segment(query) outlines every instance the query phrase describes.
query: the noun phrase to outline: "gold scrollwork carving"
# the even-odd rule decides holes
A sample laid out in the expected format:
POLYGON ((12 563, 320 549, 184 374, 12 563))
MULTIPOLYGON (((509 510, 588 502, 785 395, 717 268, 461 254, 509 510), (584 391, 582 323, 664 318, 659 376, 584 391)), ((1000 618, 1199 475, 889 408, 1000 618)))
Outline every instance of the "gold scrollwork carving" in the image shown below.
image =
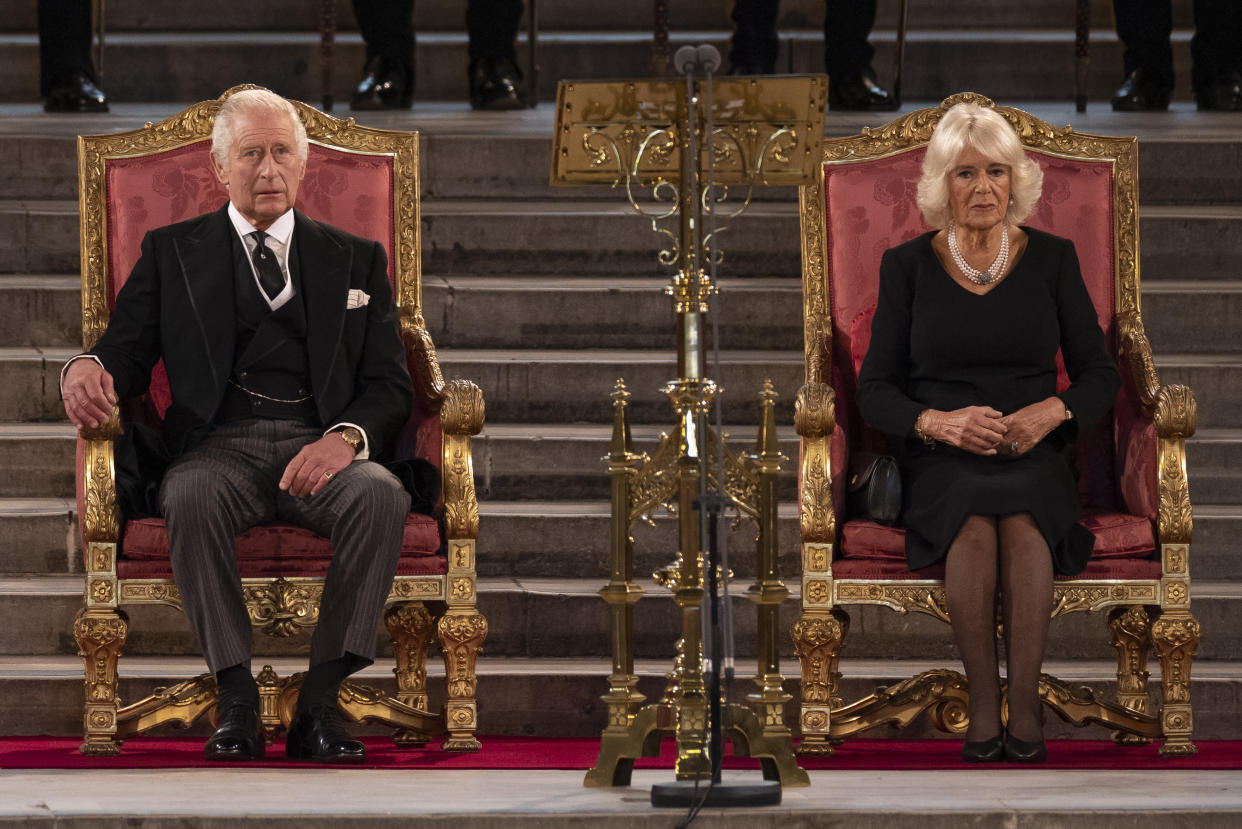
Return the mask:
POLYGON ((1167 576, 1188 576, 1189 550, 1187 545, 1179 544, 1164 544, 1163 549, 1164 571, 1167 576))
POLYGON ((882 582, 858 582, 838 581, 836 585, 838 604, 881 604, 903 613, 908 612, 922 612, 948 623, 949 619, 943 584, 898 584, 882 582))
POLYGON ((1155 582, 1117 582, 1113 583, 1081 582, 1055 583, 1052 616, 1053 618, 1073 612, 1088 612, 1098 610, 1105 606, 1121 604, 1152 604, 1157 602, 1158 589, 1155 582))
POLYGON ((476 684, 476 662, 488 630, 487 620, 478 611, 464 612, 450 612, 441 617, 438 623, 438 632, 445 661, 448 687, 448 697, 451 702, 473 701, 476 684))
POLYGON ((443 404, 446 385, 437 359, 435 347, 422 315, 416 311, 403 309, 401 313, 400 325, 402 338, 407 354, 413 355, 411 361, 414 367, 413 378, 416 391, 423 403, 432 411, 439 410, 443 404))
POLYGON ((1185 439, 1193 436, 1197 426, 1197 405, 1192 391, 1186 385, 1172 384, 1160 387, 1156 397, 1154 418, 1158 436, 1167 439, 1185 439))
POLYGON ((1187 611, 1167 611, 1152 624, 1152 640, 1160 657, 1162 670, 1162 682, 1165 704, 1188 704, 1190 700, 1190 674, 1192 661, 1200 640, 1201 626, 1187 611))
POLYGON ((281 577, 270 583, 243 586, 243 594, 251 624, 261 627, 266 634, 283 639, 296 635, 300 629, 314 626, 318 622, 320 601, 323 589, 322 583, 289 582, 281 577))
POLYGON ((91 580, 89 591, 89 597, 92 604, 108 604, 112 603, 115 593, 115 583, 110 580, 101 579, 91 580))
POLYGON ((800 388, 796 398, 794 422, 796 433, 805 438, 817 438, 829 436, 835 427, 835 395, 830 385, 823 383, 812 383, 808 382, 800 388))
POLYGON ((390 600, 444 598, 440 578, 402 577, 398 576, 395 580, 389 595, 390 600))
POLYGON ((1189 486, 1185 460, 1185 441, 1161 439, 1158 451, 1159 502, 1157 512, 1157 524, 1161 543, 1190 543, 1193 531, 1193 517, 1189 494, 1189 486))
POLYGON ((116 495, 113 461, 113 447, 110 440, 94 440, 87 443, 84 464, 85 513, 84 518, 86 542, 99 542, 114 543, 119 539, 120 516, 116 495))
POLYGON ((442 467, 446 534, 451 539, 477 538, 479 517, 477 496, 475 490, 469 436, 480 432, 484 421, 484 404, 481 390, 470 381, 454 380, 447 383, 441 421, 445 430, 442 467))
POLYGON ((471 381, 456 379, 446 383, 445 402, 441 413, 443 426, 446 433, 456 435, 477 435, 482 429, 485 417, 485 405, 481 389, 471 381))

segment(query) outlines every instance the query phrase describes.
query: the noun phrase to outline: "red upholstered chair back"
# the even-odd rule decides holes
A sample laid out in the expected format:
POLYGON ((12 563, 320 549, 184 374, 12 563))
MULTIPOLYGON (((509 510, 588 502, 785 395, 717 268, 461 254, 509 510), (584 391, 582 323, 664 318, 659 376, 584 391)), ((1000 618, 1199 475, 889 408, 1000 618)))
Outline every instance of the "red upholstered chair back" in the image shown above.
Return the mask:
MULTIPOLYGON (((861 420, 855 404, 858 373, 869 344, 871 321, 876 305, 880 260, 885 251, 929 230, 916 203, 916 194, 926 144, 879 157, 823 163, 823 214, 826 285, 831 323, 830 365, 821 365, 819 380, 830 383, 836 395, 837 428, 832 435, 831 452, 834 508, 837 516, 844 516, 844 478, 849 452, 859 449, 884 450, 884 440, 861 420)), ((1116 358, 1117 276, 1114 231, 1113 159, 1069 158, 1030 148, 1028 152, 1044 172, 1043 192, 1035 211, 1024 224, 1073 240, 1085 279, 1109 348, 1116 358)), ((1115 512, 1120 506, 1117 493, 1122 470, 1115 448, 1117 417, 1128 422, 1125 412, 1138 410, 1133 388, 1123 388, 1116 409, 1119 414, 1079 440, 1079 484, 1084 506, 1089 512, 1115 512)), ((1131 506, 1137 514, 1155 515, 1154 500, 1136 496, 1131 506)), ((1062 366, 1059 387, 1069 384, 1062 366)), ((1154 433, 1150 446, 1154 456, 1154 433)))

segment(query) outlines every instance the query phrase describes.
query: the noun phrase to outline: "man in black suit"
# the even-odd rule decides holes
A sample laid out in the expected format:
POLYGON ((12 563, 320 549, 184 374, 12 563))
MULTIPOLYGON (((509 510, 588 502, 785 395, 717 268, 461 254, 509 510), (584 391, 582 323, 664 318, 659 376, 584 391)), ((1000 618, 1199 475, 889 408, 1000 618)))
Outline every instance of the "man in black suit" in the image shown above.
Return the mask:
POLYGON ((99 82, 91 56, 91 0, 39 0, 37 7, 40 54, 40 93, 44 100, 44 110, 50 112, 108 112, 107 98, 98 86, 99 82))
MULTIPOLYGON (((1118 35, 1124 46, 1125 79, 1111 101, 1114 111, 1166 110, 1174 87, 1173 56, 1170 41, 1172 26, 1172 0, 1113 0, 1118 35)), ((1199 111, 1242 111, 1242 11, 1235 0, 1194 0, 1195 32, 1191 42, 1192 66, 1192 84, 1199 111)))
MULTIPOLYGON (((366 48, 366 62, 361 81, 350 104, 354 110, 405 109, 411 106, 415 82, 413 0, 353 0, 353 7, 366 48)), ((523 0, 468 0, 466 7, 466 25, 469 36, 469 63, 467 68, 472 108, 478 109, 517 109, 525 106, 521 85, 522 75, 516 63, 515 39, 523 11, 523 0)))
POLYGON ((94 349, 69 361, 61 378, 67 416, 80 428, 104 422, 117 400, 146 392, 154 363, 163 358, 173 401, 165 414, 162 450, 169 463, 158 489, 158 507, 167 524, 172 565, 183 605, 218 684, 219 728, 204 747, 208 760, 241 760, 262 757, 264 744, 258 730, 258 692, 251 670, 251 627, 241 589, 234 538, 254 525, 276 519, 304 526, 332 539, 333 551, 305 677, 287 742, 288 757, 326 762, 363 762, 366 750, 345 731, 336 703, 342 679, 373 661, 377 624, 396 569, 410 498, 396 477, 374 461, 408 417, 413 400, 382 246, 312 220, 292 209, 307 162, 307 137, 292 105, 272 92, 256 90, 235 93, 221 106, 213 129, 212 166, 229 193, 229 204, 209 214, 147 233, 138 262, 119 294, 109 326, 94 349))
MULTIPOLYGON (((825 0, 825 68, 829 78, 829 106, 835 110, 888 111, 896 109, 899 104, 890 93, 879 86, 870 63, 875 52, 868 39, 876 14, 876 0, 825 0)), ((732 15, 735 26, 730 53, 731 71, 735 74, 770 74, 774 72, 779 46, 776 25, 780 0, 735 0, 732 15)))

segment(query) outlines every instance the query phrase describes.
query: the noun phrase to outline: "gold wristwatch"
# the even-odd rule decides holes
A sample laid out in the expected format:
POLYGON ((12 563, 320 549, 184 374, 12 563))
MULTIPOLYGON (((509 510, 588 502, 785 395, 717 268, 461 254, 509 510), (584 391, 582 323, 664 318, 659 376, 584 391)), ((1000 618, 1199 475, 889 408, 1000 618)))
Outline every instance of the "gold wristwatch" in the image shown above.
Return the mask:
POLYGON ((356 455, 364 443, 364 437, 362 432, 356 428, 347 426, 335 431, 335 434, 339 435, 346 443, 350 445, 356 455))

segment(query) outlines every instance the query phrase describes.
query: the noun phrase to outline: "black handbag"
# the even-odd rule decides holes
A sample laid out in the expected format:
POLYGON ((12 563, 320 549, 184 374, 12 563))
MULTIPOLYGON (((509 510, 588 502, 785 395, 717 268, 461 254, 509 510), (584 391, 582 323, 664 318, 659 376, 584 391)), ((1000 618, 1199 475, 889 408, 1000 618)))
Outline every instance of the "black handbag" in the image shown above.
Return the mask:
POLYGON ((854 516, 867 518, 882 524, 893 524, 900 514, 902 501, 900 472, 894 457, 867 452, 854 452, 850 459, 847 489, 847 505, 854 516))

